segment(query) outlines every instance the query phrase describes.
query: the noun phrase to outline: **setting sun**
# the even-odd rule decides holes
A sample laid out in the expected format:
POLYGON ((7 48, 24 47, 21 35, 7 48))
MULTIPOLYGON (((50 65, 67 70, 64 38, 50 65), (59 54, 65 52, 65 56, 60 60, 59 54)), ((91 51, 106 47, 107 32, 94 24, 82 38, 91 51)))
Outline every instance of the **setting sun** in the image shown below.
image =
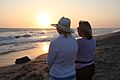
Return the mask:
POLYGON ((51 19, 50 15, 43 13, 44 14, 39 14, 37 17, 37 21, 39 26, 44 26, 46 28, 50 25, 51 21, 51 19))

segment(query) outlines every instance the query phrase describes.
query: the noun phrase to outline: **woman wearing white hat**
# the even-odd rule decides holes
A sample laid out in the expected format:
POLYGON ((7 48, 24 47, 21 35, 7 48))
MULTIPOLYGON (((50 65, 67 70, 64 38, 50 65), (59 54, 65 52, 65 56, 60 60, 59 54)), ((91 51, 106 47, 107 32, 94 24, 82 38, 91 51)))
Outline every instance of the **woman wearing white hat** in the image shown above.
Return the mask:
POLYGON ((70 34, 75 32, 71 29, 70 30, 70 26, 71 22, 70 19, 63 17, 58 21, 58 24, 52 24, 52 26, 55 26, 57 30, 57 31, 60 35, 54 40, 50 43, 49 51, 48 54, 47 63, 50 69, 50 76, 49 80, 76 80, 76 76, 75 73, 76 75, 75 66, 75 62, 74 64, 76 53, 77 55, 78 47, 77 42, 73 36, 70 34))

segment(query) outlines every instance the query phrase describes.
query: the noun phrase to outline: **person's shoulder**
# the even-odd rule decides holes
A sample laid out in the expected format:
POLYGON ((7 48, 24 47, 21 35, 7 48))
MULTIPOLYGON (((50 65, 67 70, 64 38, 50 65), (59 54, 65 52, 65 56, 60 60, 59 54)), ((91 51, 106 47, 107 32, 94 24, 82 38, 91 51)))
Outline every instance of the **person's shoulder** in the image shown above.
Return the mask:
POLYGON ((77 37, 77 41, 83 41, 83 38, 79 37, 78 39, 77 37))
POLYGON ((57 44, 60 40, 60 36, 59 36, 55 38, 50 42, 53 44, 57 44))
POLYGON ((96 42, 96 39, 94 38, 90 39, 96 42))
POLYGON ((97 39, 93 38, 93 42, 95 43, 96 46, 96 40, 97 39))

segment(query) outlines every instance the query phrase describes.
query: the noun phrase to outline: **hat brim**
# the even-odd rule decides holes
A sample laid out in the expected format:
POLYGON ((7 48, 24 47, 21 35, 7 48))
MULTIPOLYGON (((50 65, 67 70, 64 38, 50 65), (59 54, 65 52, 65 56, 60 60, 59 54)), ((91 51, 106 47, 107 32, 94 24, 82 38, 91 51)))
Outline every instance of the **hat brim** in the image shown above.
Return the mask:
POLYGON ((66 28, 65 28, 59 25, 58 27, 58 24, 51 24, 51 26, 53 26, 63 31, 71 33, 74 33, 74 30, 69 28, 70 29, 66 28))
POLYGON ((51 26, 56 26, 58 24, 51 24, 51 26))

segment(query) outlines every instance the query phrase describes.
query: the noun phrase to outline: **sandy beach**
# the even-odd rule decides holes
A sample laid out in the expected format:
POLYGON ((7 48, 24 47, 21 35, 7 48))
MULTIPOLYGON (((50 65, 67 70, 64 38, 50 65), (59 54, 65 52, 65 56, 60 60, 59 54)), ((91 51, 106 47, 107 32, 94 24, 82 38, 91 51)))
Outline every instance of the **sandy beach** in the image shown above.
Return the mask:
MULTIPOLYGON (((95 57, 95 62, 96 70, 94 75, 93 80, 120 80, 120 61, 119 63, 120 59, 120 32, 116 32, 116 33, 107 34, 99 36, 97 36, 95 37, 97 41, 97 47, 95 57)), ((46 60, 47 54, 43 54, 43 55, 37 57, 36 59, 24 64, 20 64, 3 67, 0 67, 0 80, 48 80, 48 75, 49 71, 48 67, 45 62, 46 62, 46 60)))

